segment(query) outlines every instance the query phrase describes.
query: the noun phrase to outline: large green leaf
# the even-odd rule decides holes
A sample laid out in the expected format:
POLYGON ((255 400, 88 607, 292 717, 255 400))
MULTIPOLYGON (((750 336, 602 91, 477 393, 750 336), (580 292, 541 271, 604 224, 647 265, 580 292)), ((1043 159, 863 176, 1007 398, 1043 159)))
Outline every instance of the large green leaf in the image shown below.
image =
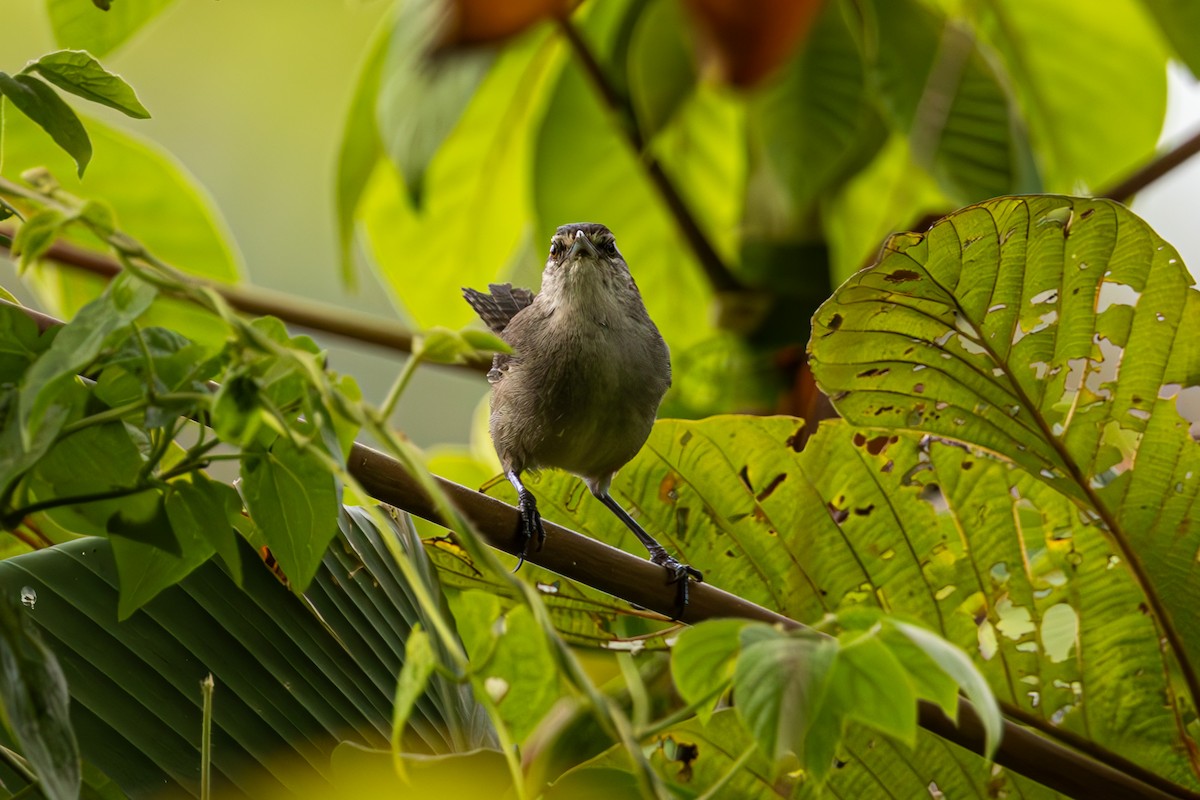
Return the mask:
POLYGON ((1142 0, 1142 3, 1155 19, 1161 29, 1162 33, 1174 48, 1175 55, 1189 67, 1193 74, 1200 74, 1200 39, 1193 34, 1200 26, 1200 6, 1188 0, 1142 0))
POLYGON ((1022 120, 1003 78, 969 29, 945 17, 916 0, 881 0, 870 5, 877 30, 875 71, 884 106, 898 129, 907 133, 916 161, 932 172, 953 196, 964 202, 1017 191, 1035 191, 1040 187, 1022 120))
POLYGON ((361 198, 359 212, 369 248, 385 284, 417 327, 463 327, 475 317, 469 306, 459 301, 462 286, 483 286, 500 278, 528 235, 531 214, 528 185, 530 130, 543 108, 547 82, 560 62, 553 41, 544 36, 530 36, 502 53, 480 85, 452 132, 444 139, 424 173, 420 208, 414 205, 396 167, 389 160, 378 161, 361 198))
MULTIPOLYGON (((1142 669, 1171 670, 1173 659, 1200 664, 1200 631, 1195 614, 1200 588, 1189 577, 1200 534, 1190 515, 1200 483, 1200 453, 1175 405, 1200 383, 1200 352, 1191 333, 1200 322, 1200 297, 1176 252, 1131 212, 1112 202, 1050 197, 1000 199, 956 212, 926 233, 893 236, 877 264, 849 280, 816 315, 812 354, 816 379, 850 423, 932 435, 978 447, 999 461, 936 445, 929 446, 929 476, 914 472, 909 479, 925 485, 933 503, 941 495, 955 518, 962 518, 956 495, 990 496, 1001 517, 992 523, 1012 530, 1026 545, 1013 550, 999 533, 971 545, 981 581, 1007 588, 996 600, 999 637, 1021 640, 1038 628, 1043 634, 1038 653, 1023 651, 1005 659, 1010 687, 1024 680, 1038 696, 1040 708, 1074 709, 1080 703, 1063 671, 1082 673, 1087 703, 1107 706, 1103 715, 1087 712, 1089 735, 1135 747, 1117 725, 1101 737, 1098 721, 1124 718, 1142 669), (1118 694, 1086 689, 1097 666, 1117 657, 1111 635, 1143 640, 1121 648, 1126 680, 1118 694), (1176 630, 1162 662, 1149 640, 1155 623, 1134 620, 1150 603, 1176 630), (1091 626, 1105 616, 1113 622, 1102 631, 1091 626), (1030 550, 1030 535, 1044 541, 1030 550)), ((1142 731, 1152 739, 1178 740, 1185 713, 1181 700, 1165 705, 1179 726, 1163 719, 1142 731)), ((931 588, 958 594, 961 582, 931 575, 931 588)), ((979 631, 981 649, 994 654, 997 631, 979 631)), ((1181 780, 1179 765, 1158 768, 1181 780)), ((1172 688, 1146 685, 1155 697, 1172 688)))
MULTIPOLYGON (((0 594, 28 597, 26 611, 58 656, 70 686, 72 719, 84 757, 110 775, 133 797, 199 796, 200 680, 211 671, 215 679, 213 790, 222 797, 283 796, 277 793, 329 791, 330 755, 340 741, 385 748, 391 725, 391 705, 408 632, 422 617, 380 537, 398 535, 426 581, 433 581, 407 518, 380 534, 361 509, 347 509, 340 518, 341 533, 303 599, 289 592, 266 567, 246 567, 242 591, 214 561, 206 564, 123 622, 116 622, 117 579, 107 541, 86 539, 0 562, 0 594)), ((467 750, 492 743, 490 727, 465 688, 435 675, 410 716, 406 750, 433 753, 467 750)), ((244 547, 247 564, 258 560, 244 547)))
MULTIPOLYGON (((699 569, 715 585, 799 620, 816 623, 828 613, 866 604, 918 620, 969 653, 1000 700, 1037 718, 1046 729, 1061 727, 1189 787, 1194 785, 1181 726, 1186 708, 1163 703, 1176 689, 1167 677, 1171 662, 1159 649, 1155 623, 1142 611, 1146 597, 1091 515, 1083 515, 1068 496, 1011 463, 918 435, 871 436, 842 423, 826 423, 805 445, 802 423, 792 418, 717 417, 698 422, 659 421, 641 453, 616 476, 612 493, 668 550, 699 569)), ((525 480, 545 516, 641 556, 642 547, 576 478, 546 470, 525 480)), ((573 584, 531 569, 527 576, 545 590, 559 625, 596 637, 611 634, 613 613, 620 611, 573 584)), ((513 493, 503 482, 494 491, 511 502, 513 493)), ((454 580, 487 582, 475 572, 454 580)), ((881 357, 880 346, 864 352, 881 357)), ((857 366, 860 373, 879 364, 857 366)))
POLYGON ((1129 172, 1152 155, 1160 133, 1166 106, 1166 66, 1168 55, 1162 37, 1138 0, 1111 0, 1102 6, 1074 3, 1033 4, 1023 0, 994 0, 976 5, 980 33, 1000 53, 1028 126, 1046 191, 1077 191, 1080 185, 1098 189, 1129 172))

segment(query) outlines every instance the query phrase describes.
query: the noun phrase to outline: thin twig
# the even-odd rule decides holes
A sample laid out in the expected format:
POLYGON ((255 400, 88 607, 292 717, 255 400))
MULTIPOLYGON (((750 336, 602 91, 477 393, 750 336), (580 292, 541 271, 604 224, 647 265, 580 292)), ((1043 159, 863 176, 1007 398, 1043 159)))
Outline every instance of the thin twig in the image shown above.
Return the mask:
POLYGON ((1125 204, 1135 195, 1179 166, 1200 152, 1200 129, 1191 136, 1171 149, 1159 155, 1151 161, 1111 187, 1094 195, 1097 197, 1111 199, 1125 204))
MULTIPOLYGON (((1089 756, 1005 719, 995 762, 1049 788, 1072 797, 1126 796, 1164 800, 1200 800, 1200 794, 1174 784, 1153 785, 1121 770, 1102 759, 1089 756)), ((633 604, 669 615, 676 614, 676 586, 666 581, 662 567, 544 519, 546 545, 525 555, 529 562, 633 604)), ((417 478, 395 460, 360 443, 353 444, 346 468, 370 496, 407 512, 441 525, 446 521, 417 478)), ((524 549, 520 534, 520 512, 515 507, 442 478, 434 478, 451 503, 491 547, 516 555, 524 549)), ((706 583, 693 584, 681 621, 690 624, 713 618, 738 618, 761 621, 796 630, 813 630, 782 615, 706 583)), ((976 753, 984 753, 985 731, 971 703, 960 697, 956 725, 937 706, 924 700, 919 706, 919 722, 924 729, 976 753)), ((56 321, 45 315, 29 314, 43 329, 56 321)))
MULTIPOLYGON (((205 282, 235 309, 256 316, 271 315, 293 325, 406 353, 412 353, 413 334, 402 325, 391 319, 352 311, 327 304, 301 299, 289 294, 251 286, 205 282)), ((57 241, 42 258, 64 266, 92 273, 108 279, 115 277, 123 269, 118 262, 108 257, 64 241, 57 241)), ((491 359, 475 359, 465 364, 448 366, 464 367, 475 372, 485 373, 491 367, 491 359)), ((0 225, 0 236, 12 237, 13 231, 0 225)), ((0 239, 0 251, 9 252, 0 239)))
MULTIPOLYGON (((616 126, 624 132, 630 146, 638 156, 650 180, 660 195, 694 253, 712 288, 720 292, 732 292, 746 289, 739 279, 729 270, 661 164, 649 151, 637 125, 632 123, 616 126)), ((576 55, 580 65, 595 87, 608 110, 619 119, 623 115, 624 105, 588 45, 572 22, 565 16, 557 19, 560 30, 576 55)))

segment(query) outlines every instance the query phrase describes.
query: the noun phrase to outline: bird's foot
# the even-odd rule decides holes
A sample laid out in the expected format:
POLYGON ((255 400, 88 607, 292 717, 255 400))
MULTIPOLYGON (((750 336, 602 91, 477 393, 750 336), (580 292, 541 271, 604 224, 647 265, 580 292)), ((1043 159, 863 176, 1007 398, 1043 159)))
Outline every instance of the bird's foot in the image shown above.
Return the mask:
POLYGON ((664 550, 651 553, 651 561, 667 570, 669 576, 668 583, 673 583, 677 586, 675 619, 679 619, 687 607, 689 600, 689 585, 692 580, 699 583, 703 581, 703 574, 698 570, 679 561, 664 550))
POLYGON ((525 489, 518 493, 518 507, 520 511, 521 521, 518 533, 520 544, 520 553, 518 562, 513 571, 519 570, 525 559, 530 541, 536 539, 537 550, 541 550, 545 540, 545 531, 534 496, 525 489))

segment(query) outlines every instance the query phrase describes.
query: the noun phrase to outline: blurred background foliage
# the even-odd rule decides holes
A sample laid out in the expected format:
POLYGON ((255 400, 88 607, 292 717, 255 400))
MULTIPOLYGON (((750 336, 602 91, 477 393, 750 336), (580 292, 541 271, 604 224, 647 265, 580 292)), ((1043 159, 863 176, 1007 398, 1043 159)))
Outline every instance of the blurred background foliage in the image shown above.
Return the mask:
MULTIPOLYGON (((5 172, 45 163, 65 185, 112 202, 122 225, 182 268, 221 281, 238 280, 332 302, 358 313, 397 316, 412 328, 471 323, 458 287, 505 280, 536 287, 548 235, 562 222, 596 219, 612 227, 671 350, 677 379, 661 415, 691 418, 733 409, 811 414, 814 397, 802 368, 810 312, 846 277, 869 262, 885 235, 986 197, 1022 191, 1098 193, 1153 157, 1164 126, 1169 58, 1195 65, 1198 56, 1178 34, 1190 12, 1180 4, 1115 0, 1099 13, 1083 4, 843 0, 821 3, 606 0, 581 4, 566 26, 552 21, 566 6, 552 1, 514 4, 406 2, 257 3, 253 8, 201 2, 125 0, 104 14, 80 0, 10 3, 0 33, 1 66, 12 70, 56 46, 87 48, 135 86, 154 118, 134 124, 103 108, 88 108, 96 155, 81 185, 45 135, 16 114, 6 120, 5 172)), ((419 444, 464 443, 487 385, 475 374, 424 369, 397 421, 419 444)), ((383 395, 395 356, 331 337, 333 365, 360 378, 367 398, 383 395)), ((49 309, 67 314, 96 292, 100 282, 43 267, 29 281, 49 309)), ((468 453, 446 454, 471 471, 468 453)))

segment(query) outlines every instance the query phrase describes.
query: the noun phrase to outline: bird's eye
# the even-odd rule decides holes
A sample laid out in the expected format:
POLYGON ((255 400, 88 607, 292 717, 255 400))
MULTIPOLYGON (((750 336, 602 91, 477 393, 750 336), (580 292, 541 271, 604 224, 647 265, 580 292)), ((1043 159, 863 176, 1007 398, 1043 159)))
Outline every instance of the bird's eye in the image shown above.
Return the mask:
POLYGON ((603 244, 602 248, 605 255, 612 257, 617 255, 617 248, 614 240, 609 240, 603 244))
POLYGON ((561 249, 560 245, 556 242, 552 242, 550 246, 549 253, 550 257, 556 258, 560 255, 561 249))

